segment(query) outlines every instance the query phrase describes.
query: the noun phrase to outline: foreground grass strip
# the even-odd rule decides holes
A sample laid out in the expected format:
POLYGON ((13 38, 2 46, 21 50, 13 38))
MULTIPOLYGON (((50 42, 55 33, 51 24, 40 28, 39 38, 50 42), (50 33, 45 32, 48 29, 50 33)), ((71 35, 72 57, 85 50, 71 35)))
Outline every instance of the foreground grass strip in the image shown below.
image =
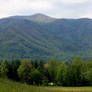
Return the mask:
POLYGON ((0 92, 92 92, 92 87, 44 87, 30 86, 28 85, 15 82, 5 79, 0 78, 0 92))

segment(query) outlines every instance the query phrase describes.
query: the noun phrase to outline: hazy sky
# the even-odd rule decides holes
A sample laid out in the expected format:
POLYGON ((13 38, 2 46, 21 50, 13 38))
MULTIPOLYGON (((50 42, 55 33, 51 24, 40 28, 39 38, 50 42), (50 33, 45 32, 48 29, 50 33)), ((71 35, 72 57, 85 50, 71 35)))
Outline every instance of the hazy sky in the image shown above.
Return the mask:
POLYGON ((92 18, 92 0, 0 0, 0 18, 5 17, 17 15, 31 15, 37 13, 42 13, 53 17, 60 18, 74 18, 87 17, 92 18))

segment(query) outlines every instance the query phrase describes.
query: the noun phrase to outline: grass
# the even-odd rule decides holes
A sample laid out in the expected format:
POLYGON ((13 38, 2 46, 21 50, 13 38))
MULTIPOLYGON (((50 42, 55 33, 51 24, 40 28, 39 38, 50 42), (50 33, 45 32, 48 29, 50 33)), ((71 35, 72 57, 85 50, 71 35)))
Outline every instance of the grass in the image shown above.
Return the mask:
POLYGON ((92 92, 92 87, 44 87, 30 86, 28 85, 15 82, 5 79, 0 78, 0 92, 92 92))

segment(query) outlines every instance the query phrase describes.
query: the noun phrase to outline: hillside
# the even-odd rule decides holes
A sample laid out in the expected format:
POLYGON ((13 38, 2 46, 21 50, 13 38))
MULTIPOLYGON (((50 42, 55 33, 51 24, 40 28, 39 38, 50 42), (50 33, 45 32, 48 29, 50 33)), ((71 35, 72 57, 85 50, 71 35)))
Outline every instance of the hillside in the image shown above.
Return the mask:
POLYGON ((35 59, 41 59, 46 60, 50 59, 55 58, 59 60, 64 60, 68 61, 72 59, 73 57, 77 56, 81 56, 86 60, 92 59, 92 20, 90 19, 57 19, 46 16, 42 14, 35 14, 37 15, 27 16, 16 16, 3 19, 0 20, 0 59, 20 59, 24 58, 35 59))

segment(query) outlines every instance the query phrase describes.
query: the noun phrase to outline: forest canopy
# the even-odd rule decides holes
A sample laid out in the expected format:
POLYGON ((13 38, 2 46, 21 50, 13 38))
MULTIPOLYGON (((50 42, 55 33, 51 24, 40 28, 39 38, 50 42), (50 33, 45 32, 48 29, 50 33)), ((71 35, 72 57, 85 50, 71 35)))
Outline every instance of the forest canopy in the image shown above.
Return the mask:
POLYGON ((26 59, 21 60, 9 61, 6 60, 2 61, 1 65, 0 66, 0 76, 4 78, 8 78, 12 80, 17 81, 31 85, 42 85, 46 86, 48 85, 67 86, 92 86, 92 61, 84 62, 80 56, 76 57, 71 61, 73 62, 61 62, 54 59, 50 60, 49 61, 44 63, 43 61, 39 61, 35 60, 33 61, 26 59))

